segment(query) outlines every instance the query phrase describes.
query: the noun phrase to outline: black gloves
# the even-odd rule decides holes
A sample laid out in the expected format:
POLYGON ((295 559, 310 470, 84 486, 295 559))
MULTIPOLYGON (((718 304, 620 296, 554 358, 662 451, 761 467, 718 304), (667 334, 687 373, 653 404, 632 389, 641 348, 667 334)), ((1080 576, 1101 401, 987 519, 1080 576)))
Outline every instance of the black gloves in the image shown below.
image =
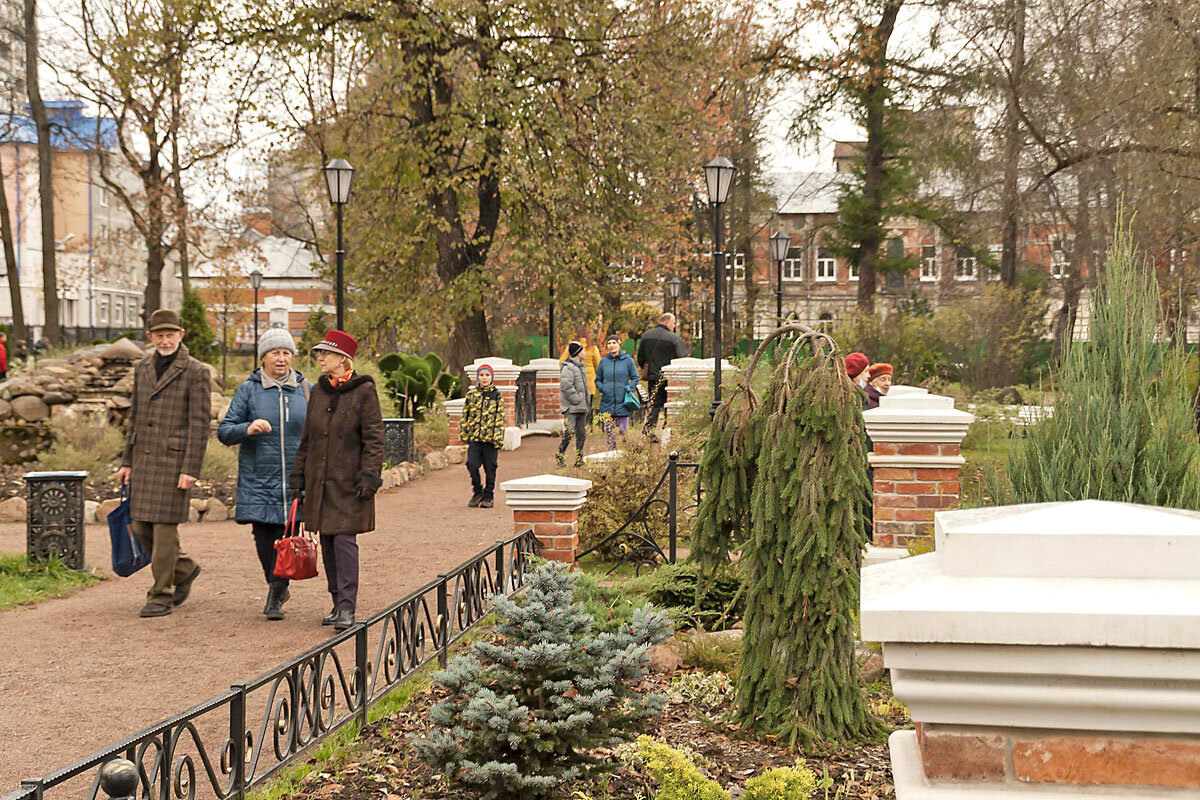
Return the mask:
POLYGON ((304 492, 302 488, 290 488, 288 494, 289 501, 302 500, 304 492))

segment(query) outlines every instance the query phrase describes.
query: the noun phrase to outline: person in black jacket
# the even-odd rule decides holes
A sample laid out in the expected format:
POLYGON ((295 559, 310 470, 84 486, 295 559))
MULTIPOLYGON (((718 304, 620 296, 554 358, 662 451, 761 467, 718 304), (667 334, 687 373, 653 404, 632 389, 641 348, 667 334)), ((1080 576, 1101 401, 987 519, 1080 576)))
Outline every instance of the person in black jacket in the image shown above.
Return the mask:
POLYGON ((656 426, 659 414, 665 405, 667 397, 666 384, 662 369, 674 359, 686 357, 688 353, 687 348, 681 337, 675 332, 676 320, 674 314, 664 313, 659 319, 658 324, 646 331, 641 338, 637 352, 637 362, 650 393, 650 410, 645 423, 645 430, 649 435, 656 426))

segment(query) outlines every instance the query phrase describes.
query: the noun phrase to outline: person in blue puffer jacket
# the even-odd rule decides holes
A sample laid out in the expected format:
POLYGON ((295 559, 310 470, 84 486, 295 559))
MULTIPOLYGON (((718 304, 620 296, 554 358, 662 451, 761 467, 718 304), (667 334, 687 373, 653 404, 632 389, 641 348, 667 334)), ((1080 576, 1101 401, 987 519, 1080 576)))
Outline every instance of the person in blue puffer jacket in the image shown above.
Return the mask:
POLYGON ((271 329, 260 337, 258 353, 262 363, 238 389, 224 418, 218 426, 218 438, 225 445, 240 445, 235 521, 251 524, 257 552, 268 586, 267 599, 263 611, 268 620, 283 620, 282 606, 290 597, 287 580, 274 576, 276 550, 274 542, 284 536, 288 504, 287 475, 291 472, 306 416, 310 384, 301 373, 290 367, 296 348, 293 337, 284 329, 271 329))
POLYGON ((612 421, 605 424, 606 439, 610 450, 616 449, 618 428, 622 436, 627 432, 631 411, 625 404, 627 389, 638 386, 639 378, 636 365, 632 357, 620 349, 620 336, 610 333, 606 339, 606 355, 601 358, 596 373, 595 386, 600 396, 598 413, 608 415, 612 421))

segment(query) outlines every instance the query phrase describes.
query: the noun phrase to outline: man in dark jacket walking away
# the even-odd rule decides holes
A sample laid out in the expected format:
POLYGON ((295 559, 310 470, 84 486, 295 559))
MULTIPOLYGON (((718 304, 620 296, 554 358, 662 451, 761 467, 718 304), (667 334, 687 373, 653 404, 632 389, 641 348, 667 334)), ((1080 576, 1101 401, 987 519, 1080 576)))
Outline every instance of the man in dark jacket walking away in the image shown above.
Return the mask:
POLYGON ((666 382, 661 370, 674 359, 687 357, 687 348, 681 337, 675 332, 676 320, 674 314, 664 312, 656 325, 645 332, 640 341, 637 353, 637 362, 650 394, 650 410, 645 423, 645 431, 650 434, 656 426, 660 411, 664 408, 667 399, 666 382))
POLYGON ((188 598, 192 585, 201 568, 181 550, 177 525, 188 520, 188 492, 200 474, 209 433, 211 409, 211 385, 207 367, 189 355, 182 341, 185 332, 175 311, 160 308, 150 315, 148 333, 156 353, 140 360, 135 368, 133 392, 126 442, 118 482, 129 487, 134 532, 150 555, 154 582, 140 616, 155 617, 168 615, 188 598))
POLYGON ((581 341, 571 341, 568 346, 568 358, 561 367, 560 380, 560 407, 564 420, 562 439, 556 454, 556 462, 559 467, 565 466, 565 453, 573 435, 576 441, 575 466, 582 466, 590 399, 588 392, 586 366, 580 357, 585 349, 581 341))

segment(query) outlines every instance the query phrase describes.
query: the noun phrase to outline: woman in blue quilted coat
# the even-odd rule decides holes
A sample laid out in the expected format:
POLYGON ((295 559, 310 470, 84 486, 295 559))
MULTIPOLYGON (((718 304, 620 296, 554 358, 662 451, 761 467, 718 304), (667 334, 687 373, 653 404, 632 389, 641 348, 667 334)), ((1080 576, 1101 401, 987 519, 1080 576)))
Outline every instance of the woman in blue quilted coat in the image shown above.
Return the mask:
POLYGON ((274 576, 276 541, 284 536, 288 502, 287 476, 291 471, 305 421, 310 385, 301 373, 290 367, 296 350, 293 338, 285 329, 270 329, 260 339, 258 351, 262 364, 238 389, 218 430, 218 439, 225 445, 240 445, 236 513, 236 522, 251 524, 257 552, 268 586, 267 599, 263 611, 268 620, 283 620, 282 606, 289 598, 288 580, 274 576))

